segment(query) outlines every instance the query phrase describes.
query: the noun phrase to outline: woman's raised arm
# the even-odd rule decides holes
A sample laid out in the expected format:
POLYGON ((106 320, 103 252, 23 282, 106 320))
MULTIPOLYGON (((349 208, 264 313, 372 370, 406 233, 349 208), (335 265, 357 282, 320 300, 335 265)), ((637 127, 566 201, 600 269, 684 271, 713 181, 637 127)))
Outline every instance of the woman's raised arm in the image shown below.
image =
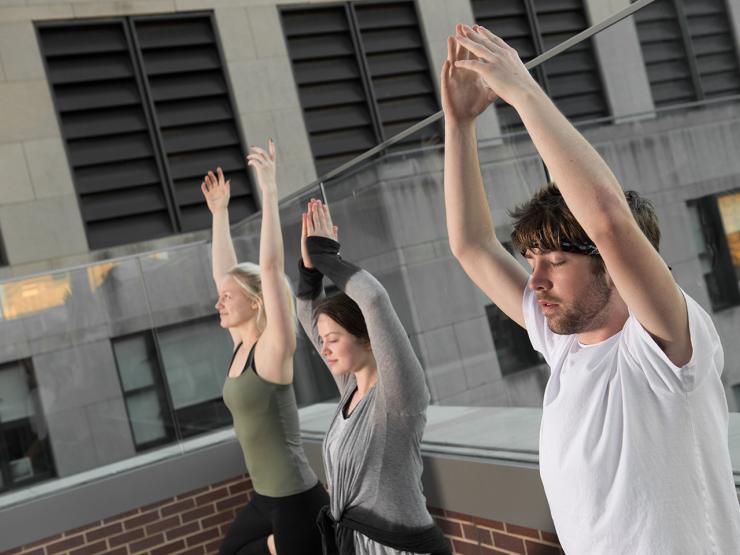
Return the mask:
POLYGON ((247 157, 248 165, 254 169, 262 194, 262 214, 259 261, 265 312, 267 323, 257 348, 265 355, 264 359, 270 361, 269 367, 259 368, 260 375, 271 381, 278 383, 292 383, 292 364, 287 363, 296 350, 295 320, 290 289, 284 273, 284 251, 282 234, 280 223, 276 177, 276 152, 274 142, 270 139, 267 150, 254 146, 250 148, 250 153, 247 157))

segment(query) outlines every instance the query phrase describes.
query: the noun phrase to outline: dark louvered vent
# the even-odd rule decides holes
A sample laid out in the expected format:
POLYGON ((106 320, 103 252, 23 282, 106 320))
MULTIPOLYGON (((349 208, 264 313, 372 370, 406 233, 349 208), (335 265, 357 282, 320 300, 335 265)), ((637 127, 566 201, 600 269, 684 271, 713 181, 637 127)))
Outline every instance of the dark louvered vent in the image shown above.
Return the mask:
POLYGON ((168 193, 154 138, 149 127, 144 92, 138 79, 131 41, 124 21, 108 23, 40 27, 39 32, 42 51, 45 57, 50 82, 59 116, 90 247, 97 248, 117 244, 123 236, 129 242, 170 234, 176 230, 176 225, 168 206, 168 193))
POLYGON ((373 119, 369 97, 352 32, 348 7, 343 4, 326 8, 282 11, 282 24, 297 86, 318 175, 321 175, 379 143, 379 134, 373 119))
POLYGON ((736 48, 724 0, 658 0, 636 13, 638 33, 643 52, 655 105, 662 106, 720 96, 740 93, 740 74, 736 48))
POLYGON ((655 105, 660 106, 696 100, 697 93, 689 55, 680 19, 673 0, 658 0, 635 13, 635 19, 644 59, 655 105))
MULTIPOLYGON (((401 1, 340 4, 329 7, 286 9, 281 12, 283 29, 285 36, 318 174, 323 174, 365 151, 438 110, 436 97, 414 3, 401 1)), ((440 136, 439 126, 407 139, 401 146, 408 148, 422 141, 438 141, 440 136)))
POLYGON ((70 163, 90 246, 94 249, 159 237, 209 226, 208 213, 199 189, 200 177, 209 168, 218 164, 229 169, 237 202, 233 203, 232 214, 241 218, 256 209, 241 155, 241 149, 210 16, 196 16, 40 24, 38 33, 70 163))
POLYGON ((704 97, 709 98, 740 93, 740 75, 736 45, 725 0, 684 0, 689 34, 691 38, 692 47, 696 60, 701 87, 704 97))
MULTIPOLYGON (((517 51, 525 63, 588 27, 583 0, 473 0, 472 5, 477 22, 501 37, 517 51)), ((575 120, 602 117, 609 114, 602 81, 591 41, 585 41, 538 67, 534 73, 537 80, 566 116, 575 120)), ((499 111, 503 126, 521 126, 516 113, 508 106, 500 106, 499 111)))
POLYGON ((214 30, 210 16, 166 18, 137 18, 132 21, 143 64, 143 71, 154 104, 155 122, 160 133, 167 166, 173 186, 174 200, 179 211, 182 231, 202 229, 210 225, 211 217, 198 186, 205 170, 219 164, 231 182, 231 195, 234 200, 231 215, 232 220, 242 219, 256 210, 244 161, 242 147, 214 30))
MULTIPOLYGON (((358 3, 353 5, 359 30, 361 46, 368 70, 373 93, 377 105, 383 140, 389 138, 438 111, 439 107, 415 7, 414 2, 384 2, 380 3, 358 3)), ((409 147, 420 142, 431 143, 439 142, 442 133, 439 125, 432 125, 398 143, 398 148, 409 147)))

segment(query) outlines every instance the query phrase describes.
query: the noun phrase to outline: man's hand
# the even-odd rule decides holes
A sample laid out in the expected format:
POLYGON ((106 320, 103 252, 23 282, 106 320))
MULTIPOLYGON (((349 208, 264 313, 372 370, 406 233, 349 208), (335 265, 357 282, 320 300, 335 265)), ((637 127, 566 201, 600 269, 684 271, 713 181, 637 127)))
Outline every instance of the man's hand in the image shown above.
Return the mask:
MULTIPOLYGON (((482 77, 474 72, 456 68, 456 62, 466 60, 478 60, 453 37, 448 37, 447 45, 448 49, 448 54, 443 66, 440 82, 441 90, 442 106, 447 123, 464 124, 472 123, 496 98, 496 94, 486 84, 482 77)), ((458 24, 456 30, 458 36, 463 36, 465 26, 458 24)))
POLYGON ((457 59, 454 63, 455 68, 469 71, 482 79, 487 87, 509 104, 515 107, 518 99, 532 91, 539 90, 539 86, 523 64, 517 52, 499 37, 482 27, 476 25, 472 27, 463 26, 455 37, 455 41, 472 55, 473 59, 457 59))
POLYGON ((201 189, 205 197, 209 210, 214 214, 227 210, 230 197, 230 182, 225 180, 224 175, 220 167, 218 167, 216 173, 210 170, 205 177, 201 185, 201 189))

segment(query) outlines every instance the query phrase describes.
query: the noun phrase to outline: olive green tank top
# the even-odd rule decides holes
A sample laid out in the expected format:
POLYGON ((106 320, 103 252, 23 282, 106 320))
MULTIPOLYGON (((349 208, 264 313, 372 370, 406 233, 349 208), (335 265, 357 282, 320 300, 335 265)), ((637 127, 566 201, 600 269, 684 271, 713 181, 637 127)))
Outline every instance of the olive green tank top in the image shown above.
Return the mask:
MULTIPOLYGON (((316 485, 318 478, 308 463, 301 441, 297 405, 292 384, 277 384, 266 381, 258 375, 254 366, 254 345, 248 356, 244 369, 238 377, 227 377, 223 389, 223 399, 232 415, 235 432, 242 449, 249 474, 256 492, 269 497, 283 497, 303 492, 316 485)), ((240 342, 232 357, 232 363, 241 346, 240 342)))

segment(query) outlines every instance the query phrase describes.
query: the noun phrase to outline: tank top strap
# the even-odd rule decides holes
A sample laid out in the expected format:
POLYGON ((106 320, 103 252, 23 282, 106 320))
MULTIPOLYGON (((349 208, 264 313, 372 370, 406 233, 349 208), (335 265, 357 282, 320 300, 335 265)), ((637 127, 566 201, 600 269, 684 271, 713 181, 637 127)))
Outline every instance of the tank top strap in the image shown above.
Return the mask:
MULTIPOLYGON (((254 363, 254 354, 257 342, 255 342, 251 348, 244 366, 240 375, 245 371, 251 368, 256 375, 257 373, 256 367, 254 363)), ((229 372, 237 354, 244 343, 240 341, 235 348, 227 368, 227 377, 229 377, 229 372)))

